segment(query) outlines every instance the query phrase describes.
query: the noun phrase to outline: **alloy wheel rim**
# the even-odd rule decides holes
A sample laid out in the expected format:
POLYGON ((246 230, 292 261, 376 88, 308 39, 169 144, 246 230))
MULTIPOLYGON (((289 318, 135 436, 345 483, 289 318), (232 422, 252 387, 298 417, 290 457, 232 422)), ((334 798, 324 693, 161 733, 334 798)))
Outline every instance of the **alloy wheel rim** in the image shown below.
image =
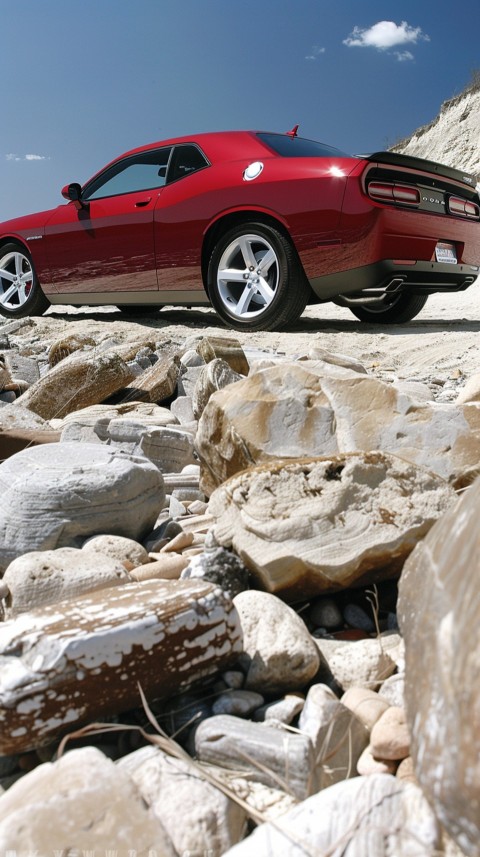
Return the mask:
POLYGON ((256 234, 245 234, 235 239, 227 246, 222 255, 217 270, 217 287, 220 298, 229 315, 241 320, 245 320, 259 316, 268 309, 275 297, 279 279, 279 264, 277 255, 271 244, 264 238, 256 234))
POLYGON ((33 272, 32 267, 27 257, 23 253, 16 251, 8 253, 0 259, 0 304, 3 308, 15 310, 20 308, 27 302, 33 286, 33 272))

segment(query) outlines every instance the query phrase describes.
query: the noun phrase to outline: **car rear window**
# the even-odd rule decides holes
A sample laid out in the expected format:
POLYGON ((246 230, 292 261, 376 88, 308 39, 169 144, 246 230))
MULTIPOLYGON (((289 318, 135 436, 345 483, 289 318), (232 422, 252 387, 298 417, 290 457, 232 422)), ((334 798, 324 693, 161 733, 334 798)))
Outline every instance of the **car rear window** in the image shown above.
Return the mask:
POLYGON ((351 157, 338 149, 318 142, 302 138, 279 134, 269 133, 259 133, 257 136, 268 146, 278 154, 284 157, 351 157))

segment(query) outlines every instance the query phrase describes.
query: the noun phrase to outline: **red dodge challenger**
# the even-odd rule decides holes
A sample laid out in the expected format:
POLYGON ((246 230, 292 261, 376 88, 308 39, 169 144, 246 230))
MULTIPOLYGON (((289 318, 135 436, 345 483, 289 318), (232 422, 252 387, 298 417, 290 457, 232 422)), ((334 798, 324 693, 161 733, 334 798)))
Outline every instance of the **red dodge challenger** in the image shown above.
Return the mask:
POLYGON ((465 290, 477 279, 480 261, 480 200, 474 177, 437 163, 383 151, 357 158, 321 143, 298 137, 296 128, 286 134, 253 131, 208 133, 167 140, 132 150, 114 160, 83 185, 70 183, 61 192, 69 202, 49 211, 14 219, 0 225, 0 314, 10 318, 42 314, 50 304, 93 305, 112 304, 127 312, 149 312, 165 305, 212 305, 227 325, 238 330, 272 330, 297 321, 307 304, 330 301, 346 306, 363 322, 404 323, 419 313, 431 293, 465 290))

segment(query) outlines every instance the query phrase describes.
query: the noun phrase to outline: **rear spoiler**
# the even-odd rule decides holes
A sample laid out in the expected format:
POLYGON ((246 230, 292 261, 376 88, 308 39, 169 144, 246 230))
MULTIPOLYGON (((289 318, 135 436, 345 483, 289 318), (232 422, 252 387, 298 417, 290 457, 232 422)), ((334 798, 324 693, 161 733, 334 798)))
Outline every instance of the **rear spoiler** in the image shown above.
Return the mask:
POLYGON ((363 156, 367 161, 398 166, 436 174, 445 178, 449 178, 461 183, 466 184, 475 189, 476 183, 476 177, 439 163, 424 159, 391 152, 377 152, 375 153, 363 156))

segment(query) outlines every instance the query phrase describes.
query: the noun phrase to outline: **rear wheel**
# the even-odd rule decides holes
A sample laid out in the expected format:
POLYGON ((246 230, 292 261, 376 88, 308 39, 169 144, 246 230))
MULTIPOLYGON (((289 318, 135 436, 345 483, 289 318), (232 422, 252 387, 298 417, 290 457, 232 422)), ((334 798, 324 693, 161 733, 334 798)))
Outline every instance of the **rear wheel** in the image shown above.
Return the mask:
POLYGON ((208 289, 209 297, 218 315, 231 327, 238 330, 256 331, 278 329, 294 322, 301 316, 310 295, 310 287, 292 245, 288 239, 274 228, 262 223, 249 222, 231 229, 222 236, 212 252, 208 272, 208 289))
POLYGON ((0 314, 8 318, 18 318, 42 315, 50 305, 41 288, 35 273, 32 260, 28 252, 22 245, 13 242, 0 248, 0 314))
POLYGON ((387 304, 381 301, 365 304, 352 305, 349 301, 348 307, 357 318, 362 321, 377 324, 399 324, 409 321, 419 314, 425 305, 427 300, 428 295, 411 295, 406 293, 402 293, 391 303, 387 304))

